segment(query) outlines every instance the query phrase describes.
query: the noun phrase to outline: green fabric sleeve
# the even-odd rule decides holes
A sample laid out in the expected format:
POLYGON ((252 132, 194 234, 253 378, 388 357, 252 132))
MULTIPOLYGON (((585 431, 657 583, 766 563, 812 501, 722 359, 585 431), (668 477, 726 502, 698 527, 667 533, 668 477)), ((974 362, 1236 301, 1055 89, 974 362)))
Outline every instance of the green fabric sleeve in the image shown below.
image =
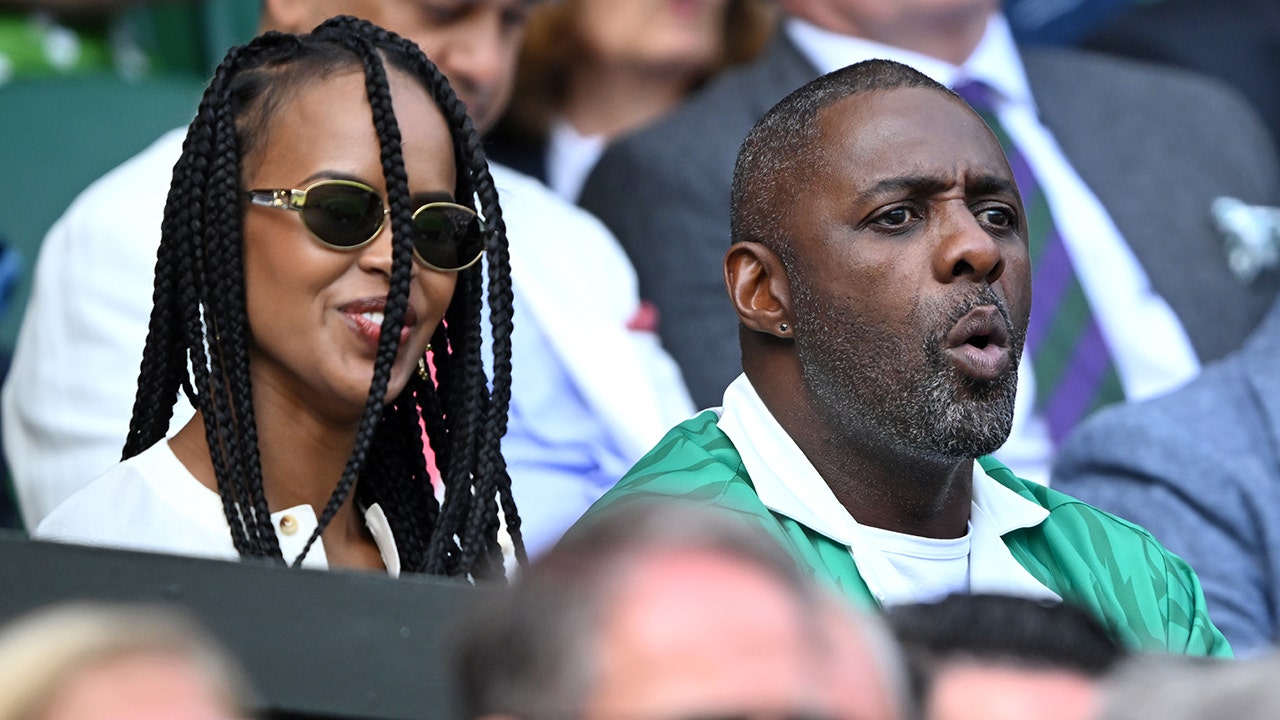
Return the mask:
POLYGON ((1041 582, 1067 600, 1093 612, 1124 645, 1140 650, 1224 657, 1232 656, 1230 645, 1210 620, 1199 580, 1188 564, 1159 544, 1145 529, 1056 491, 1020 479, 994 460, 982 459, 987 473, 1009 488, 1049 509, 1050 515, 1041 525, 1008 533, 1003 538, 1017 560, 1041 582))

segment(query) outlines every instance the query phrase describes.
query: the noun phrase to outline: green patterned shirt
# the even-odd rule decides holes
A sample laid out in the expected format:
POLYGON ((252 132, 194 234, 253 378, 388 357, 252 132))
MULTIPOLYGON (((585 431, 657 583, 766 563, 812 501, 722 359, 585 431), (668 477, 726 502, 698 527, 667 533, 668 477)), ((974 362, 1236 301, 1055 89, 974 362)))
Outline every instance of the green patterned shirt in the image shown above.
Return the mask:
MULTIPOLYGON (((1031 575, 1067 601, 1091 612, 1122 642, 1132 649, 1230 657, 1230 646, 1209 619, 1198 577, 1184 561, 1166 550, 1146 530, 1056 491, 1019 478, 992 457, 979 459, 987 474, 1015 493, 1049 510, 1048 518, 1036 526, 1014 530, 1001 536, 1012 555, 1031 575)), ((866 608, 878 606, 846 547, 784 515, 774 513, 761 502, 734 445, 717 425, 717 413, 708 410, 675 427, 585 514, 586 522, 626 503, 674 496, 723 508, 762 528, 786 546, 819 579, 866 608)))

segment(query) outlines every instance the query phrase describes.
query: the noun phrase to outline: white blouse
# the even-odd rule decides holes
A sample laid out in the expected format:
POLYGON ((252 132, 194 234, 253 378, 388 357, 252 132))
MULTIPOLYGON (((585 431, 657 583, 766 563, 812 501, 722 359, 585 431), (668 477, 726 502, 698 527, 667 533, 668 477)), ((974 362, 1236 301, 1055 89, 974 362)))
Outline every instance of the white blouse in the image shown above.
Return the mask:
MULTIPOLYGON (((216 559, 239 560, 219 495, 198 481, 173 453, 166 439, 137 455, 115 466, 61 503, 36 527, 35 539, 216 559)), ((293 563, 319 523, 312 506, 304 504, 274 512, 271 516, 285 561, 293 563)), ((365 510, 365 519, 390 576, 397 577, 400 571, 399 555, 385 514, 376 503, 365 510)), ((312 569, 329 569, 322 538, 316 539, 301 566, 312 569)))

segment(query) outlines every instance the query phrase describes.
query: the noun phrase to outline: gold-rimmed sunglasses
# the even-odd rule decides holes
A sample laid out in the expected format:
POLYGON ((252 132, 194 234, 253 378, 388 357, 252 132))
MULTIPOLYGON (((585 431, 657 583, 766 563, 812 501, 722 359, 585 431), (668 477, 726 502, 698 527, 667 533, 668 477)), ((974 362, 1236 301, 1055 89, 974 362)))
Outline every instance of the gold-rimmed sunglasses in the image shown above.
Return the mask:
MULTIPOLYGON (((389 212, 380 193, 370 186, 352 180, 322 179, 301 189, 256 189, 245 192, 253 204, 298 212, 304 225, 312 236, 324 246, 341 251, 355 250, 369 243, 381 232, 389 212)), ((419 262, 432 269, 447 272, 460 271, 476 263, 484 252, 480 220, 473 209, 453 202, 437 201, 424 204, 413 213, 413 251, 419 262)))

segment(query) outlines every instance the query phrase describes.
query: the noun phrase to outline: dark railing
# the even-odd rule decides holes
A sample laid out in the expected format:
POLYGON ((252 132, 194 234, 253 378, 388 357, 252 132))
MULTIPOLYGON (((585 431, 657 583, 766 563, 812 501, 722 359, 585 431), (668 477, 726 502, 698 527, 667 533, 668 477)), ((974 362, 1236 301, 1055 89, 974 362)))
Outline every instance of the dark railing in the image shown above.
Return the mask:
POLYGON ((190 610, 243 666, 257 691, 260 716, 271 719, 338 718, 378 720, 451 719, 456 717, 448 679, 446 642, 457 617, 483 593, 462 581, 421 577, 393 579, 367 573, 294 570, 243 563, 197 559, 30 541, 0 532, 0 623, 47 604, 82 599, 116 602, 139 601, 171 603, 190 610))

